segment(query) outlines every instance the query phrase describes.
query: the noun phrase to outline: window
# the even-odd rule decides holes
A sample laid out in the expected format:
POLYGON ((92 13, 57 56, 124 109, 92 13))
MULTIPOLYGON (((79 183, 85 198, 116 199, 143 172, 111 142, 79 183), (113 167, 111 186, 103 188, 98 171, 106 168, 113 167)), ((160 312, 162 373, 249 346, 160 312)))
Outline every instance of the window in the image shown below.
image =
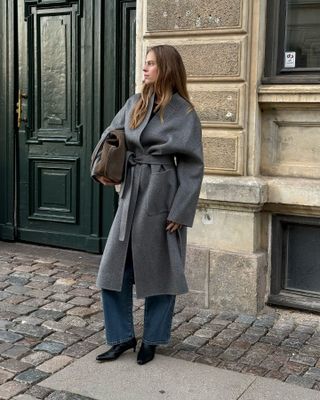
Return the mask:
POLYGON ((319 244, 320 240, 320 218, 286 215, 273 215, 272 224, 272 265, 270 294, 268 300, 270 304, 306 309, 320 312, 320 248, 319 244))
POLYGON ((267 17, 266 53, 265 64, 265 75, 263 81, 267 83, 320 83, 320 0, 268 0, 267 17))

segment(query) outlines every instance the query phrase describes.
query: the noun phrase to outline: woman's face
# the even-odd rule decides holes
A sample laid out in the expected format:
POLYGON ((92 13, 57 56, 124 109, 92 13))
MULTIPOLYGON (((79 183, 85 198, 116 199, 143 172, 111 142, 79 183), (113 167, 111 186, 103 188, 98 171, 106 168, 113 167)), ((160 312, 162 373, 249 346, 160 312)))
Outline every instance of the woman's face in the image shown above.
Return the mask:
POLYGON ((148 84, 151 84, 156 82, 158 75, 158 68, 157 66, 155 53, 153 51, 149 51, 146 57, 146 58, 143 70, 144 76, 144 82, 148 84))

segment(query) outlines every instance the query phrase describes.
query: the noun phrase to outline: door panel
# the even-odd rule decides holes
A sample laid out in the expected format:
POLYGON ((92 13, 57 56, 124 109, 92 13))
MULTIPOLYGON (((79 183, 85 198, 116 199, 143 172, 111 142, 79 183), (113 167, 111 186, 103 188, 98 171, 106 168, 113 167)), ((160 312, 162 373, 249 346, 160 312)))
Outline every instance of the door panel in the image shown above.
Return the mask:
MULTIPOLYGON (((93 143, 92 127, 100 131, 100 93, 93 94, 94 81, 93 76, 97 79, 101 73, 101 64, 93 64, 93 53, 101 44, 94 42, 93 24, 101 13, 100 1, 87 0, 53 1, 40 1, 18 0, 18 34, 19 86, 22 108, 22 122, 18 134, 18 164, 19 169, 18 212, 17 234, 19 239, 36 242, 92 251, 100 251, 99 224, 92 225, 93 214, 99 213, 98 207, 94 207, 98 197, 94 192, 100 189, 93 186, 89 174, 89 161, 93 143), (92 108, 96 103, 97 109, 92 108)), ((110 190, 106 196, 110 206, 109 213, 113 214, 113 194, 110 190)))

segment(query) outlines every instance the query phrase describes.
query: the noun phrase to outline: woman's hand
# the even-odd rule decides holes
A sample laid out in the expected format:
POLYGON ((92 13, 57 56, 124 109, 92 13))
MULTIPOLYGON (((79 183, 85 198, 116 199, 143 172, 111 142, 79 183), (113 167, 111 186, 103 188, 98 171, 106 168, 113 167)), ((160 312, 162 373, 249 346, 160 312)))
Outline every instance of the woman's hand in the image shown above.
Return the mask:
POLYGON ((96 176, 96 180, 97 180, 102 184, 105 186, 114 186, 114 183, 103 176, 96 176))
POLYGON ((175 232, 177 230, 182 228, 183 226, 182 224, 176 223, 173 221, 167 221, 167 224, 166 231, 169 231, 171 233, 175 232))

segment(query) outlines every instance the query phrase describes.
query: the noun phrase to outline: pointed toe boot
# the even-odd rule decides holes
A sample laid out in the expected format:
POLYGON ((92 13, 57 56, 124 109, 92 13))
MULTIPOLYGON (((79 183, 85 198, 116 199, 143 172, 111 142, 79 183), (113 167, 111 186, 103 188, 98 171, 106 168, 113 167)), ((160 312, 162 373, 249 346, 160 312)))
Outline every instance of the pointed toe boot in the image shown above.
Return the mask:
POLYGON ((132 348, 135 353, 137 342, 135 338, 133 338, 128 341, 123 343, 122 343, 114 345, 107 351, 96 356, 96 360, 100 362, 111 361, 115 360, 116 359, 124 352, 132 348))
POLYGON ((154 358, 156 347, 156 345, 150 345, 143 343, 142 343, 141 347, 138 353, 137 359, 137 363, 140 365, 143 365, 149 362, 154 358))

